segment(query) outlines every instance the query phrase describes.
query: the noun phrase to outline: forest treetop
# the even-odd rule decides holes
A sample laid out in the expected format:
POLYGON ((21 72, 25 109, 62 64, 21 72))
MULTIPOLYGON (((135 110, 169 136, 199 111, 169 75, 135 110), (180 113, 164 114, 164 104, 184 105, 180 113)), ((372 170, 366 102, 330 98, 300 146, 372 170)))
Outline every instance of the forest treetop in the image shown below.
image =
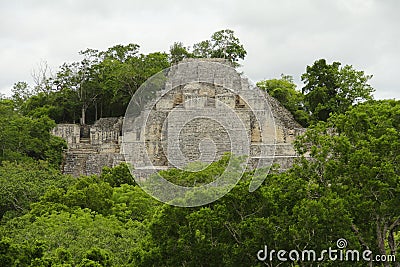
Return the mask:
POLYGON ((170 48, 169 53, 163 52, 155 52, 147 54, 139 53, 139 44, 115 45, 103 51, 92 49, 87 49, 78 53, 83 57, 80 61, 62 64, 54 75, 50 75, 48 66, 44 63, 33 73, 35 84, 32 88, 25 82, 16 82, 12 90, 17 109, 24 115, 33 116, 40 114, 46 114, 58 123, 63 122, 74 123, 78 122, 82 124, 91 123, 101 117, 114 117, 124 115, 128 103, 135 92, 148 78, 160 71, 178 62, 184 58, 209 57, 225 58, 235 66, 239 66, 238 61, 244 59, 247 53, 237 37, 232 30, 226 29, 214 33, 209 40, 202 41, 193 45, 193 51, 179 42, 175 42, 170 48))
MULTIPOLYGON (((230 61, 235 67, 239 67, 239 61, 244 59, 247 52, 232 30, 227 29, 214 32, 209 39, 195 44, 191 48, 180 42, 176 42, 171 45, 168 53, 164 52, 155 52, 147 54, 140 53, 138 44, 116 45, 102 51, 94 49, 87 49, 79 52, 83 59, 76 62, 62 64, 54 75, 50 75, 47 64, 42 64, 34 74, 35 85, 30 86, 25 82, 16 82, 12 90, 15 107, 21 114, 32 117, 46 115, 58 123, 92 123, 102 117, 114 117, 123 116, 130 99, 139 87, 150 77, 160 71, 186 58, 224 58, 230 61)), ((342 67, 340 62, 327 63, 325 59, 318 59, 310 66, 306 66, 306 72, 301 76, 304 86, 301 91, 297 90, 290 75, 282 75, 281 79, 275 79, 259 81, 257 85, 279 100, 293 115, 296 120, 305 127, 320 120, 326 121, 332 112, 344 112, 352 105, 372 98, 373 89, 368 83, 372 76, 364 74, 364 72, 356 70, 350 65, 342 67)))
MULTIPOLYGON (((323 58, 308 66, 302 77, 305 86, 298 91, 292 77, 283 74, 280 78, 258 82, 258 86, 280 101, 307 129, 304 135, 297 139, 296 148, 301 157, 291 169, 285 172, 270 172, 261 186, 253 193, 248 190, 253 173, 247 171, 235 188, 218 201, 197 208, 180 208, 161 203, 150 197, 135 184, 126 165, 103 169, 103 174, 76 178, 61 174, 59 167, 66 142, 48 133, 56 122, 76 122, 81 116, 82 107, 86 108, 85 113, 88 123, 101 116, 118 116, 123 114, 125 105, 140 84, 150 76, 173 63, 172 53, 155 52, 146 55, 140 54, 138 44, 113 46, 105 51, 89 49, 82 51, 82 61, 62 65, 55 76, 38 75, 33 90, 24 82, 15 83, 13 99, 0 99, 0 266, 202 266, 283 266, 277 259, 263 263, 257 260, 256 253, 266 245, 274 249, 323 250, 335 246, 337 239, 342 238, 348 240, 348 250, 370 250, 376 255, 400 257, 400 101, 390 100, 372 101, 373 88, 367 83, 371 77, 349 65, 343 66, 338 62, 328 63, 323 58)), ((174 169, 164 171, 172 181, 187 185, 207 181, 224 167, 223 158, 196 176, 174 169)), ((171 47, 176 58, 199 55, 204 47, 218 50, 217 36, 190 49, 178 43, 171 47)), ((324 261, 324 266, 367 266, 363 261, 341 262, 324 261)), ((375 262, 373 266, 400 266, 398 262, 375 262)), ((313 262, 289 262, 293 266, 316 266, 313 262)), ((223 55, 233 61, 246 54, 236 56, 223 55)), ((230 52, 227 47, 217 53, 230 52)), ((215 51, 204 55, 214 56, 215 51)))

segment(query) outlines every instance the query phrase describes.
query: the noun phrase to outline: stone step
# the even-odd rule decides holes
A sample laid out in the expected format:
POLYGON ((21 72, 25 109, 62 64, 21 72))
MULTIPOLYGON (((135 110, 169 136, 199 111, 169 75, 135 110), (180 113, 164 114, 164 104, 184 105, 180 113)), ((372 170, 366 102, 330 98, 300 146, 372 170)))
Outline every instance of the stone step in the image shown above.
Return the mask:
POLYGON ((93 146, 89 144, 84 144, 80 143, 82 144, 78 144, 70 149, 71 150, 79 149, 81 150, 90 149, 95 150, 97 149, 93 146))
POLYGON ((98 152, 97 150, 93 149, 71 149, 66 153, 69 154, 97 154, 98 152))

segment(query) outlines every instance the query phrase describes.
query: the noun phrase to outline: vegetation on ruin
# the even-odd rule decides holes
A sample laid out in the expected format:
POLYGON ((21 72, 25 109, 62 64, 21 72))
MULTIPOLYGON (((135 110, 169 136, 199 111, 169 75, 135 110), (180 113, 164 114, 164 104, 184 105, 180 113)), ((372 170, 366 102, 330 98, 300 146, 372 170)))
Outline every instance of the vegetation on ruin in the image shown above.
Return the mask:
MULTIPOLYGON (((253 172, 247 172, 233 190, 216 202, 196 208, 180 208, 161 203, 149 196, 137 185, 125 164, 112 168, 105 168, 102 174, 75 178, 61 173, 59 168, 66 142, 49 134, 49 130, 58 122, 78 122, 84 111, 87 124, 102 116, 122 116, 131 96, 144 80, 160 70, 184 58, 197 56, 224 57, 236 63, 247 54, 231 31, 222 31, 214 34, 210 40, 194 45, 192 51, 179 42, 172 45, 170 51, 140 54, 138 45, 117 45, 105 51, 89 50, 82 52, 83 61, 63 64, 53 77, 44 72, 33 86, 20 82, 15 84, 12 98, 0 100, 0 266, 289 266, 317 266, 311 262, 287 262, 283 264, 276 260, 264 262, 257 261, 257 252, 267 245, 271 249, 322 251, 330 247, 335 248, 337 239, 346 238, 349 249, 370 250, 376 255, 395 255, 400 260, 399 236, 400 214, 400 100, 372 100, 373 88, 367 83, 371 77, 347 65, 343 67, 337 62, 329 64, 323 59, 315 61, 302 76, 305 85, 300 92, 289 75, 259 82, 258 86, 280 101, 308 131, 296 141, 296 148, 301 156, 291 169, 282 173, 273 171, 268 174, 262 186, 254 192, 248 192, 253 172), (220 47, 227 39, 231 46, 220 47)), ((226 158, 212 164, 198 177, 173 169, 163 172, 170 180, 184 185, 212 181, 226 164, 226 158)), ((367 266, 367 262, 325 261, 319 266, 367 266)), ((371 266, 399 266, 399 263, 375 263, 371 266)))

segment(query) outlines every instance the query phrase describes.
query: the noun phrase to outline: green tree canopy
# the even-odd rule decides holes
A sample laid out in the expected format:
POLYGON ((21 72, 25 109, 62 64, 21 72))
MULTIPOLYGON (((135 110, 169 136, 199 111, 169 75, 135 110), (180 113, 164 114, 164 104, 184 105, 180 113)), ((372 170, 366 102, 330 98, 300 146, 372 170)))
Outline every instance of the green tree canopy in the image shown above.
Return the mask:
POLYGON ((136 91, 149 77, 170 66, 167 53, 158 52, 143 54, 139 54, 139 45, 134 44, 116 45, 103 51, 88 49, 79 53, 84 58, 78 62, 65 63, 60 67, 55 76, 46 80, 47 86, 53 88, 51 90, 32 93, 26 83, 17 83, 14 87, 14 100, 23 114, 30 115, 39 113, 50 117, 58 123, 63 122, 75 123, 79 121, 83 124, 92 123, 101 117, 114 117, 123 116, 127 106, 132 96, 136 91))
POLYGON ((185 47, 182 42, 175 42, 170 48, 170 63, 175 64, 185 58, 222 58, 226 59, 231 62, 234 67, 240 66, 239 61, 244 59, 247 54, 247 52, 244 47, 240 42, 239 38, 235 36, 234 31, 229 29, 225 29, 213 33, 210 39, 204 40, 194 44, 191 51, 189 47, 185 47))
POLYGON ((66 188, 73 178, 61 174, 60 171, 54 169, 44 162, 33 162, 15 163, 3 162, 0 168, 0 221, 4 216, 11 217, 27 213, 31 209, 31 205, 39 200, 42 195, 48 190, 53 187, 62 188, 66 188))
POLYGON ((169 60, 171 63, 172 64, 176 64, 183 60, 184 58, 188 58, 194 56, 189 52, 189 48, 184 46, 182 42, 174 42, 173 45, 170 46, 169 55, 169 60))
POLYGON ((306 71, 301 77, 305 85, 302 89, 304 96, 304 106, 306 111, 310 113, 313 121, 326 121, 329 117, 331 113, 345 113, 352 105, 363 101, 372 99, 372 93, 374 90, 367 82, 373 77, 370 75, 365 75, 363 71, 357 71, 350 65, 346 65, 342 68, 340 62, 334 62, 328 65, 325 59, 321 59, 314 62, 313 66, 307 66, 306 71))
POLYGON ((42 160, 46 160, 55 166, 59 166, 61 164, 62 156, 62 149, 66 147, 65 141, 50 134, 50 130, 55 126, 55 122, 48 117, 39 115, 35 117, 28 117, 20 115, 14 108, 15 104, 10 100, 0 100, 0 163, 4 161, 21 161, 29 159, 42 160))
MULTIPOLYGON (((322 122, 307 130, 306 134, 298 141, 298 148, 303 153, 309 153, 312 159, 303 161, 301 172, 306 175, 323 190, 331 191, 344 200, 345 206, 352 218, 351 228, 357 236, 362 246, 382 255, 392 254, 398 256, 398 235, 400 227, 400 171, 398 167, 400 162, 400 101, 386 100, 384 101, 371 101, 355 106, 344 114, 337 114, 330 118, 327 123, 322 122)), ((386 262, 384 266, 390 266, 386 262)))
POLYGON ((305 110, 303 106, 304 96, 301 92, 296 90, 296 86, 293 81, 293 77, 286 75, 282 74, 280 79, 272 79, 260 81, 255 84, 261 89, 266 90, 269 95, 277 99, 287 110, 291 112, 295 120, 303 126, 307 126, 308 124, 309 116, 305 110))
POLYGON ((216 58, 224 58, 231 62, 235 67, 239 66, 238 60, 244 59, 247 53, 243 46, 240 42, 238 38, 234 35, 234 31, 229 29, 218 31, 212 34, 210 40, 201 41, 193 46, 193 54, 195 57, 216 58))
POLYGON ((162 52, 155 52, 143 55, 139 51, 139 45, 132 43, 125 45, 115 45, 102 51, 89 48, 79 53, 83 58, 79 61, 62 64, 52 77, 47 72, 47 65, 42 72, 37 74, 38 81, 33 91, 26 82, 19 82, 14 85, 13 92, 13 99, 16 107, 23 115, 34 116, 46 115, 58 123, 78 123, 85 124, 92 123, 102 117, 114 117, 123 116, 131 98, 138 88, 149 78, 155 74, 188 57, 209 57, 224 58, 231 62, 234 66, 238 66, 238 61, 245 58, 246 52, 232 30, 227 29, 216 32, 212 35, 211 39, 194 45, 192 52, 180 42, 175 42, 170 48, 169 54, 162 52))

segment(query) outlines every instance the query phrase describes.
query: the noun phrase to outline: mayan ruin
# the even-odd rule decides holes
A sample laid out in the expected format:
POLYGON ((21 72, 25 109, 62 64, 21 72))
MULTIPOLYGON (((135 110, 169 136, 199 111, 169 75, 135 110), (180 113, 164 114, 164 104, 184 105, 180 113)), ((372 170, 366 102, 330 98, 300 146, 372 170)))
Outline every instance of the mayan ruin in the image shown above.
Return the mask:
MULTIPOLYGON (((303 128, 295 121, 290 113, 280 103, 265 92, 251 85, 247 79, 233 72, 229 78, 232 85, 241 87, 237 93, 215 84, 218 77, 209 82, 190 83, 176 86, 161 98, 149 112, 145 133, 137 128, 138 122, 130 122, 129 138, 139 141, 131 149, 135 151, 136 175, 145 175, 147 165, 146 158, 141 154, 141 150, 145 149, 152 166, 158 170, 162 170, 172 167, 182 167, 192 160, 208 162, 219 159, 223 153, 231 151, 230 136, 225 128, 230 126, 219 125, 218 121, 205 118, 198 118, 190 119, 190 112, 197 109, 201 109, 209 116, 216 113, 220 118, 235 117, 243 122, 250 145, 250 164, 255 168, 261 149, 272 150, 263 146, 263 140, 269 139, 268 143, 274 142, 273 163, 279 164, 282 170, 289 168, 296 156, 292 143, 297 135, 303 132, 303 128), (268 102, 273 118, 267 118, 271 115, 264 110, 261 114, 265 120, 264 125, 273 120, 275 127, 265 127, 262 133, 249 104, 241 97, 250 94, 255 89, 265 96, 268 102), (175 141, 170 137, 180 135, 175 141), (145 143, 146 148, 141 147, 141 141, 145 143), (228 107, 223 110, 222 106, 228 107)), ((62 168, 63 172, 74 176, 95 174, 99 174, 104 166, 113 167, 124 161, 124 156, 121 151, 123 118, 101 118, 92 125, 81 126, 77 124, 60 124, 53 130, 53 134, 64 138, 68 145, 62 168)), ((183 81, 189 70, 176 66, 171 68, 168 75, 169 82, 166 86, 171 86, 178 81, 183 81)), ((213 62, 217 64, 230 64, 222 59, 188 59, 182 63, 195 63, 196 68, 201 69, 202 63, 213 62)), ((205 69, 204 73, 216 70, 205 69)), ((250 100, 256 103, 258 99, 250 100)), ((194 72, 199 73, 199 69, 194 72)))

